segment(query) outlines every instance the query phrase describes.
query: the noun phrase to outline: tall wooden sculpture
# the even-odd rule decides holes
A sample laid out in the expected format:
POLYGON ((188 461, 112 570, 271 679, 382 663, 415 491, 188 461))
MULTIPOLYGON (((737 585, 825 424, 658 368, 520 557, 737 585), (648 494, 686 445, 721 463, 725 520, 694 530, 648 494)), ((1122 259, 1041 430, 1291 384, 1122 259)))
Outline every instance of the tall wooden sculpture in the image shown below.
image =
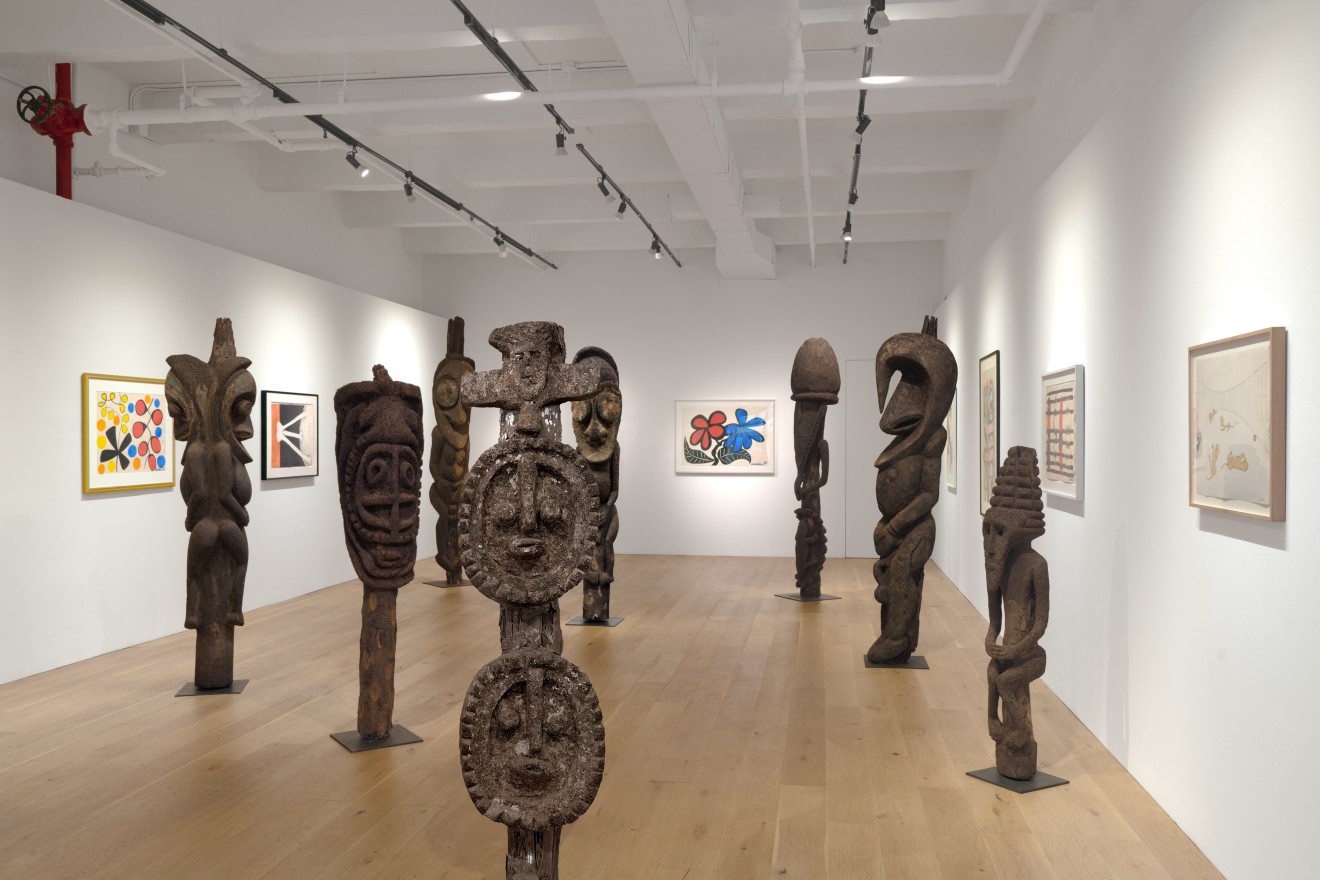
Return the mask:
POLYGON ((877 585, 874 598, 881 603, 881 633, 864 657, 868 666, 903 666, 926 668, 924 659, 912 657, 918 642, 924 567, 932 553, 936 530, 932 511, 940 496, 940 472, 947 435, 943 425, 956 388, 957 364, 949 348, 937 338, 936 318, 926 317, 921 333, 899 333, 883 343, 876 357, 877 388, 882 411, 880 429, 895 438, 877 459, 876 496, 882 516, 873 533, 878 558, 873 570, 877 585), (888 389, 896 371, 902 376, 891 397, 888 389))
POLYGON ((194 679, 177 694, 239 693, 247 680, 233 680, 234 627, 244 625, 242 606, 248 551, 245 529, 250 519, 245 508, 253 493, 245 465, 253 459, 241 442, 254 436, 250 413, 255 401, 256 384, 248 369, 251 360, 237 355, 231 321, 224 317, 216 320, 211 357, 206 363, 188 354, 167 357, 166 397, 176 439, 188 442, 182 457, 181 493, 187 506, 185 525, 190 534, 187 555, 187 591, 185 627, 197 631, 194 679))
POLYGON ((988 669, 988 729, 996 745, 996 767, 968 774, 1022 793, 1063 783, 1067 780, 1037 772, 1037 751, 1031 715, 1030 684, 1044 674, 1047 656, 1039 643, 1047 627, 1049 614, 1049 582, 1047 562, 1030 544, 1046 532, 1036 450, 1026 447, 1013 447, 999 469, 989 508, 983 518, 983 538, 990 620, 984 646, 990 658, 988 669))
POLYGON ((420 741, 419 737, 392 722, 397 628, 397 590, 413 578, 420 518, 421 467, 424 438, 421 392, 417 385, 393 381, 383 366, 375 365, 372 380, 345 385, 336 392, 334 400, 337 424, 336 455, 342 516, 349 556, 364 588, 359 672, 360 690, 356 730, 331 735, 350 751, 360 751, 420 741))
POLYGON ((618 534, 619 524, 616 504, 619 490, 620 448, 617 439, 621 416, 622 400, 617 364, 609 353, 600 348, 588 347, 580 350, 574 358, 573 364, 589 363, 600 371, 600 387, 593 397, 572 403, 573 427, 579 453, 586 461, 594 477, 601 506, 601 518, 596 546, 590 568, 584 575, 582 616, 569 621, 570 625, 616 626, 623 618, 610 616, 610 594, 614 576, 614 542, 618 534))
POLYGON ((829 478, 829 446, 823 436, 827 406, 837 403, 841 380, 837 358, 830 344, 824 338, 810 338, 800 346, 793 363, 791 373, 792 398, 795 402, 794 415, 794 445, 797 470, 794 491, 799 505, 795 512, 798 522, 795 542, 797 594, 777 594, 782 597, 802 601, 823 601, 840 597, 821 593, 821 574, 826 554, 826 532, 821 515, 820 491, 829 478))
POLYGON ((461 316, 449 319, 446 355, 436 369, 433 382, 433 403, 437 422, 431 433, 430 473, 433 480, 429 493, 429 498, 438 515, 436 526, 437 562, 446 573, 445 582, 426 582, 435 586, 455 586, 462 583, 462 570, 458 541, 458 509, 469 463, 469 427, 470 407, 461 401, 461 378, 475 370, 473 359, 464 356, 464 322, 461 316))
POLYGON ((464 376, 461 393, 467 405, 500 407, 500 439, 475 462, 464 490, 460 516, 461 559, 472 582, 484 595, 500 603, 501 656, 478 671, 469 688, 460 719, 460 760, 468 793, 481 814, 508 826, 507 880, 557 880, 561 828, 587 811, 599 787, 604 769, 604 732, 598 699, 586 675, 563 657, 558 598, 579 582, 590 567, 598 533, 598 487, 590 469, 573 448, 561 443, 560 402, 587 398, 597 393, 601 379, 596 364, 564 365, 563 328, 549 322, 528 322, 495 329, 489 342, 503 354, 503 369, 464 376))

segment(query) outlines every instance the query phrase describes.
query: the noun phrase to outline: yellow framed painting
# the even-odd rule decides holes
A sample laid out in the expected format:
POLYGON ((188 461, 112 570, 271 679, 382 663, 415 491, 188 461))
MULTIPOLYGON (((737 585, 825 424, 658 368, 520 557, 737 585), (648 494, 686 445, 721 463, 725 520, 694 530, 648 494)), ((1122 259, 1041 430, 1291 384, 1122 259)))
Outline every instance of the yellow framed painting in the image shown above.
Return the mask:
POLYGON ((82 375, 82 481, 84 494, 88 494, 174 486, 176 459, 172 420, 167 411, 164 380, 88 373, 82 375))

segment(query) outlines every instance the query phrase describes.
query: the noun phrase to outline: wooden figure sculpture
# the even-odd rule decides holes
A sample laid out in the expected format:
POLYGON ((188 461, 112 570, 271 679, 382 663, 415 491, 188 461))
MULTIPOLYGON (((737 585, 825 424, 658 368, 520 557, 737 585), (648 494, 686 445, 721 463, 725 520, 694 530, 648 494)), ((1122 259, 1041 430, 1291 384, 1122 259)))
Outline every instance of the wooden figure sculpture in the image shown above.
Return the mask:
POLYGON ((1047 627, 1049 612, 1049 582, 1047 562, 1030 544, 1046 532, 1036 450, 1026 447, 1013 447, 999 469, 989 508, 983 518, 983 537, 990 621, 984 645, 988 655, 988 729, 996 745, 996 767, 968 774, 1023 792, 1065 783, 1058 777, 1037 773, 1037 745, 1034 739, 1030 698, 1030 683, 1044 675, 1047 655, 1039 643, 1047 627))
POLYGON ((822 601, 840 597, 821 594, 821 575, 826 553, 826 532, 821 515, 820 491, 829 478, 829 446, 823 436, 827 406, 837 403, 841 380, 837 358, 830 344, 824 338, 812 338, 803 343, 796 354, 791 371, 792 398, 795 402, 794 415, 794 444, 797 469, 794 491, 799 505, 795 512, 798 522, 795 544, 797 593, 777 594, 782 597, 802 601, 822 601))
POLYGON ((469 463, 469 426, 470 408, 461 401, 461 378, 475 370, 474 360, 464 356, 464 322, 461 316, 449 319, 446 357, 438 364, 433 381, 433 403, 437 422, 431 433, 431 452, 429 468, 433 480, 428 496, 438 515, 436 527, 437 552, 436 560, 446 573, 445 582, 426 582, 436 586, 455 586, 462 583, 462 569, 458 544, 458 509, 469 463))
POLYGON ((557 880, 561 827, 575 820, 593 803, 604 769, 604 733, 599 703, 587 675, 563 657, 558 598, 579 582, 591 565, 599 527, 597 482, 585 460, 561 441, 560 402, 595 396, 601 383, 598 363, 564 364, 563 328, 549 322, 528 322, 495 329, 489 342, 503 354, 503 368, 464 376, 461 395, 467 405, 500 407, 500 440, 475 462, 463 492, 459 529, 463 565, 476 588, 500 604, 501 656, 477 672, 466 696, 460 722, 460 760, 468 792, 479 812, 508 826, 507 880, 557 880))
POLYGON ((421 392, 417 385, 393 381, 383 366, 375 365, 372 380, 345 385, 336 392, 334 400, 337 424, 336 455, 342 516, 349 557, 364 586, 359 674, 360 690, 356 730, 331 735, 351 752, 421 741, 412 732, 392 723, 397 627, 397 590, 412 580, 420 518, 421 467, 424 439, 421 392))
POLYGON ((899 333, 883 343, 876 357, 877 386, 882 412, 880 429, 895 438, 877 459, 876 496, 882 516, 873 533, 878 558, 873 570, 877 585, 874 598, 881 604, 881 633, 866 654, 867 665, 925 668, 924 659, 911 660, 918 641, 924 567, 932 553, 936 530, 932 511, 940 496, 940 472, 947 435, 943 425, 956 388, 957 364, 949 348, 937 338, 936 318, 926 317, 921 333, 899 333), (891 397, 889 387, 896 371, 902 375, 891 397))
POLYGON ((248 369, 251 360, 237 355, 231 321, 224 317, 216 320, 211 357, 206 363, 188 354, 167 357, 166 399, 176 438, 188 443, 182 458, 181 494, 187 506, 185 525, 190 534, 187 555, 187 591, 185 627, 197 631, 194 681, 180 690, 179 695, 241 691, 247 680, 233 680, 234 627, 243 625, 242 601, 248 557, 246 504, 251 500, 252 489, 245 465, 253 459, 241 442, 254 436, 250 413, 255 401, 256 384, 248 369))
POLYGON ((614 574, 614 542, 618 534, 619 524, 616 504, 619 490, 620 450, 617 438, 621 416, 622 401, 617 364, 609 353, 600 348, 588 347, 580 350, 574 358, 573 364, 590 362, 599 369, 601 385, 595 396, 572 403, 572 417, 578 452, 586 461, 594 476, 601 507, 601 520, 591 566, 584 576, 582 616, 569 621, 570 625, 616 626, 623 618, 610 616, 610 595, 614 574))

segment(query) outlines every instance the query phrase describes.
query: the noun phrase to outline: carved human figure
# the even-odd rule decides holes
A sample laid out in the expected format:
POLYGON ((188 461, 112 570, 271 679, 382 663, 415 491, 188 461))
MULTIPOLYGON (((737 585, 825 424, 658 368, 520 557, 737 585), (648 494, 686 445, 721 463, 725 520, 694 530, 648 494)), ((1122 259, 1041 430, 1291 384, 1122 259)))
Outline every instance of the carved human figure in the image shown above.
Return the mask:
POLYGON ((433 480, 428 496, 438 515, 436 527, 437 550, 436 561, 446 571, 446 583, 456 585, 462 582, 462 570, 458 540, 458 508, 469 465, 469 427, 470 407, 461 401, 461 382, 463 376, 475 370, 473 359, 464 356, 464 322, 461 316, 449 319, 446 355, 436 369, 433 384, 433 403, 437 422, 431 433, 431 451, 429 469, 433 480))
POLYGON ((187 590, 185 627, 197 631, 194 683, 198 689, 227 688, 233 684, 234 627, 244 625, 242 606, 248 551, 245 528, 250 520, 245 508, 253 493, 245 465, 253 459, 241 442, 254 436, 250 415, 257 391, 247 358, 237 355, 230 318, 216 319, 211 356, 207 363, 188 354, 167 357, 166 398, 176 438, 188 443, 182 457, 181 493, 187 506, 185 525, 190 534, 187 556, 187 590))
POLYGON ((990 620, 984 646, 990 658, 988 669, 988 729, 996 745, 996 768, 1001 775, 1015 780, 1030 780, 1037 772, 1037 745, 1034 739, 1030 698, 1030 683, 1044 675, 1047 654, 1039 644, 1049 621, 1049 580, 1046 560, 1030 546, 1032 541, 1046 532, 1036 450, 1026 447, 1013 447, 1000 467, 989 508, 983 518, 983 538, 990 620))
POLYGON ((490 342, 505 355, 501 370, 467 375, 461 382, 466 404, 501 407, 501 437, 473 466, 463 492, 458 529, 462 561, 473 583, 483 594, 499 602, 502 656, 476 673, 465 702, 460 731, 460 756, 469 793, 481 813, 508 826, 507 880, 557 880, 560 829, 590 807, 603 773, 604 737, 598 701, 585 674, 561 656, 558 598, 579 582, 591 565, 598 534, 599 487, 591 470, 576 450, 560 442, 559 403, 594 396, 601 383, 598 364, 564 365, 563 328, 547 322, 529 322, 496 329, 490 342))
POLYGON ((590 622, 608 621, 611 584, 614 579, 614 543, 618 533, 619 523, 616 504, 619 490, 620 450, 617 438, 621 418, 622 400, 617 364, 609 353, 600 348, 588 347, 580 350, 574 358, 574 365, 590 361, 599 368, 601 386, 593 397, 572 403, 572 417, 578 452, 586 461, 594 476, 601 507, 601 523, 591 566, 584 576, 583 599, 583 620, 590 622))
POLYGON ((827 406, 837 403, 841 380, 837 358, 830 344, 824 338, 811 338, 804 342, 796 354, 791 371, 792 398, 795 402, 794 415, 794 446, 797 469, 794 490, 799 505, 795 512, 798 522, 795 544, 796 556, 796 582, 802 598, 819 598, 821 594, 821 575, 826 553, 826 532, 821 516, 820 491, 829 478, 829 446, 823 436, 827 406))
POLYGON ((424 439, 421 392, 417 385, 393 381, 384 366, 375 365, 372 380, 345 385, 336 392, 334 401, 337 422, 336 457, 346 543, 354 569, 364 586, 359 677, 358 732, 364 740, 379 740, 390 735, 394 697, 394 672, 397 629, 397 590, 412 580, 419 528, 421 469, 424 439))
POLYGON ((877 388, 882 409, 881 430, 895 438, 877 459, 876 497, 882 516, 873 533, 878 558, 873 570, 877 585, 874 598, 881 603, 881 633, 866 654, 869 662, 905 664, 918 645, 924 566, 932 554, 936 530, 932 511, 939 498, 940 471, 947 434, 943 424, 956 388, 957 364, 949 348, 937 338, 936 318, 926 317, 921 333, 900 333, 883 343, 876 358, 877 388), (891 397, 888 389, 896 372, 902 376, 891 397))

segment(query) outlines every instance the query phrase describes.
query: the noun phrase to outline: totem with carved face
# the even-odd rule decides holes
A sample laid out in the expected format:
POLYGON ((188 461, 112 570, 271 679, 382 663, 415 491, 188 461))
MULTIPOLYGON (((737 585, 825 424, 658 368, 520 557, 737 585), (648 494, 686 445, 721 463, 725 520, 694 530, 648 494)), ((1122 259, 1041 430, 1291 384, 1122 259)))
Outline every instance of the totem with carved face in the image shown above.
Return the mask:
POLYGON ((821 515, 819 492, 829 478, 829 446, 823 435, 828 405, 837 403, 841 380, 837 358, 827 340, 813 337, 802 344, 796 354, 791 371, 792 398, 795 402, 794 415, 794 445, 797 470, 794 489, 799 505, 795 512, 798 522, 795 544, 797 569, 796 582, 803 599, 820 597, 820 576, 826 553, 826 532, 821 515))
POLYGON ((924 566, 933 551, 935 524, 931 511, 939 499, 940 468, 947 435, 942 423, 953 400, 958 368, 951 352, 937 337, 935 318, 927 317, 921 333, 902 333, 888 339, 876 355, 877 386, 882 409, 881 430, 895 438, 877 459, 876 497, 882 517, 873 534, 878 559, 874 567, 877 601, 881 603, 882 630, 866 656, 873 663, 906 663, 917 647, 924 566), (891 396, 888 390, 896 372, 902 376, 891 396))
POLYGON ((599 368, 601 385, 594 397, 572 403, 572 417, 578 452, 585 459, 594 475, 601 504, 601 520, 596 548, 590 569, 585 576, 583 600, 583 618, 588 621, 608 621, 610 586, 614 579, 614 542, 620 529, 616 505, 619 489, 620 451, 617 439, 621 417, 622 401, 617 364, 609 353, 600 348, 588 347, 580 350, 574 358, 574 364, 591 363, 599 368))
POLYGON ((460 583, 462 570, 458 540, 458 508, 469 465, 469 428, 470 408, 461 401, 461 378, 475 369, 473 360, 464 356, 463 318, 457 317, 449 320, 447 354, 437 367, 433 382, 433 403, 436 415, 436 426, 432 429, 431 442, 430 472, 433 480, 428 496, 438 515, 436 526, 437 548, 436 562, 446 571, 446 582, 452 585, 460 583))

